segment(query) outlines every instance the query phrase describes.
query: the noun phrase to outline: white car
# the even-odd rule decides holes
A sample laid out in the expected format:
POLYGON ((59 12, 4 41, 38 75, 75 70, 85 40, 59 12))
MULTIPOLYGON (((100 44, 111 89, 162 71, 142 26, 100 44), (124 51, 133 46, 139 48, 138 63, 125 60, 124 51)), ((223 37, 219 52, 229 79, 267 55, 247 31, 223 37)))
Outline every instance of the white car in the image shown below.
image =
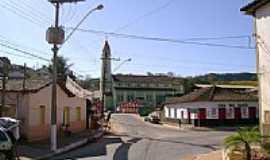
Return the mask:
POLYGON ((5 159, 13 159, 11 158, 13 155, 13 145, 14 147, 12 140, 12 139, 9 134, 8 134, 4 128, 0 128, 0 160, 5 159))

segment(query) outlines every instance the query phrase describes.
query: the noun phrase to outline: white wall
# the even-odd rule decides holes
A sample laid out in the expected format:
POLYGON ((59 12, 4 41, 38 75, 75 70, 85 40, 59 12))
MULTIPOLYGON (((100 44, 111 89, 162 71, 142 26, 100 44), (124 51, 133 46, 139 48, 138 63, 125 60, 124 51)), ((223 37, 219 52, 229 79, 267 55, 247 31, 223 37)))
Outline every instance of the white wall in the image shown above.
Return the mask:
POLYGON ((175 115, 175 108, 170 108, 170 118, 176 118, 175 115))
POLYGON ((169 117, 169 111, 168 107, 165 106, 164 109, 165 113, 165 117, 169 117))
POLYGON ((269 4, 257 10, 256 14, 256 18, 255 23, 256 21, 257 48, 258 46, 257 55, 257 72, 259 73, 260 95, 260 107, 262 112, 261 113, 261 122, 265 124, 265 118, 264 111, 270 111, 270 59, 270 27, 269 29, 270 23, 270 4, 269 4))
MULTIPOLYGON (((169 118, 175 118, 174 115, 175 108, 176 110, 177 116, 176 118, 179 119, 183 118, 186 119, 188 118, 188 112, 187 108, 193 109, 204 108, 206 109, 206 118, 209 119, 218 119, 218 112, 219 104, 225 104, 226 114, 226 119, 227 117, 227 111, 229 111, 229 108, 233 108, 229 106, 229 104, 233 104, 237 107, 238 104, 246 104, 249 106, 244 108, 253 107, 257 107, 258 109, 258 102, 237 102, 231 101, 233 102, 193 102, 189 103, 171 104, 167 104, 165 107, 165 117, 169 118), (213 108, 216 109, 216 114, 214 115, 212 114, 213 108), (168 110, 171 109, 171 116, 169 117, 168 110), (181 111, 185 112, 184 113, 184 117, 181 117, 181 111), (173 113, 173 117, 172 116, 173 113)), ((233 111, 230 118, 229 116, 228 119, 234 119, 234 109, 233 111)), ((191 119, 197 118, 197 115, 193 114, 191 114, 191 119)), ((243 112, 244 111, 241 106, 241 112, 243 112)), ((248 117, 244 117, 242 118, 246 118, 248 117)))

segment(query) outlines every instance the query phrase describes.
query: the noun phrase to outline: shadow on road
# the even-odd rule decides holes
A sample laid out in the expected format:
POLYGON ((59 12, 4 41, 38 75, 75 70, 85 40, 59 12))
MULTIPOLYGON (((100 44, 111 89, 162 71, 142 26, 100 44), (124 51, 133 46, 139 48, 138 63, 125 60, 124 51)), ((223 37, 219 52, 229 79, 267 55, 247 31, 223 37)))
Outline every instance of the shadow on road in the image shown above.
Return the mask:
POLYGON ((118 137, 111 136, 109 137, 105 137, 101 139, 95 143, 91 144, 81 148, 76 149, 70 152, 63 155, 60 155, 54 158, 50 158, 53 160, 61 160, 66 159, 71 160, 75 160, 79 158, 85 158, 96 157, 105 156, 108 154, 107 151, 106 146, 112 144, 121 144, 124 142, 118 137))
POLYGON ((133 145, 135 143, 136 143, 142 139, 143 138, 133 138, 129 140, 126 142, 124 142, 120 145, 122 146, 119 146, 115 152, 114 157, 113 155, 113 160, 128 160, 128 152, 132 144, 133 145))
POLYGON ((113 160, 128 160, 128 152, 131 145, 138 142, 142 138, 133 138, 127 141, 128 142, 121 141, 123 140, 119 137, 109 136, 107 137, 105 137, 97 142, 85 147, 74 150, 69 153, 67 153, 64 155, 59 155, 58 157, 52 158, 50 159, 55 160, 64 160, 62 159, 75 160, 81 158, 85 158, 98 157, 107 156, 108 155, 106 146, 113 144, 120 144, 119 148, 118 146, 113 156, 113 160))
POLYGON ((152 141, 164 142, 171 143, 175 143, 187 145, 200 147, 203 148, 207 148, 213 150, 213 151, 218 150, 218 147, 214 147, 219 145, 217 144, 202 144, 187 142, 183 141, 179 141, 166 139, 153 138, 144 136, 138 137, 139 136, 134 136, 127 134, 118 134, 116 135, 121 136, 125 137, 123 136, 129 137, 142 139, 146 139, 152 141))

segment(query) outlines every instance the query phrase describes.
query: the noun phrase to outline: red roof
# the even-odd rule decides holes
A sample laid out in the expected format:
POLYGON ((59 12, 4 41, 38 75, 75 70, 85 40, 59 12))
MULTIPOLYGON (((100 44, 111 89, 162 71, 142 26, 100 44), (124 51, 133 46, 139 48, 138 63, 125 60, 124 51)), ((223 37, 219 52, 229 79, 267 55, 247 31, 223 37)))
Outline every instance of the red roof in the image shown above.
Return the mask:
POLYGON ((180 97, 172 97, 167 99, 165 103, 167 104, 184 103, 189 102, 208 101, 258 101, 257 90, 253 89, 243 89, 223 88, 214 86, 212 87, 207 87, 198 89, 190 93, 180 97))

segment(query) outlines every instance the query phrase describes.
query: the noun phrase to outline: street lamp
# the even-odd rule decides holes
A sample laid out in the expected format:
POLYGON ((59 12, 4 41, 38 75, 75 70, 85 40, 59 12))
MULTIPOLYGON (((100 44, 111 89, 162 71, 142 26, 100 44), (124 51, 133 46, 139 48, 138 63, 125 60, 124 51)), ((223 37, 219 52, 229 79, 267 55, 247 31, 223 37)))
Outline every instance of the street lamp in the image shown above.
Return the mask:
POLYGON ((98 6, 94 8, 89 10, 86 14, 79 22, 73 29, 72 27, 72 30, 66 38, 63 43, 61 47, 60 48, 67 42, 74 33, 80 26, 85 20, 89 15, 95 11, 100 10, 101 10, 105 7, 101 4, 98 5, 98 6))
POLYGON ((67 37, 65 40, 65 33, 62 27, 59 27, 59 10, 60 4, 67 3, 77 2, 82 1, 86 1, 84 0, 48 0, 49 2, 54 4, 56 9, 55 16, 55 25, 47 30, 46 36, 46 40, 47 40, 49 44, 53 44, 53 49, 52 47, 53 55, 53 65, 52 84, 52 88, 51 109, 51 149, 52 151, 56 151, 57 147, 57 54, 59 50, 63 45, 72 35, 76 30, 91 13, 96 10, 100 10, 103 9, 103 5, 99 5, 95 8, 90 10, 82 19, 67 37), (57 45, 61 45, 60 47, 57 45))
POLYGON ((128 62, 131 62, 133 60, 130 58, 123 60, 119 65, 114 68, 113 72, 118 71, 116 70, 120 69, 121 66, 128 62))

